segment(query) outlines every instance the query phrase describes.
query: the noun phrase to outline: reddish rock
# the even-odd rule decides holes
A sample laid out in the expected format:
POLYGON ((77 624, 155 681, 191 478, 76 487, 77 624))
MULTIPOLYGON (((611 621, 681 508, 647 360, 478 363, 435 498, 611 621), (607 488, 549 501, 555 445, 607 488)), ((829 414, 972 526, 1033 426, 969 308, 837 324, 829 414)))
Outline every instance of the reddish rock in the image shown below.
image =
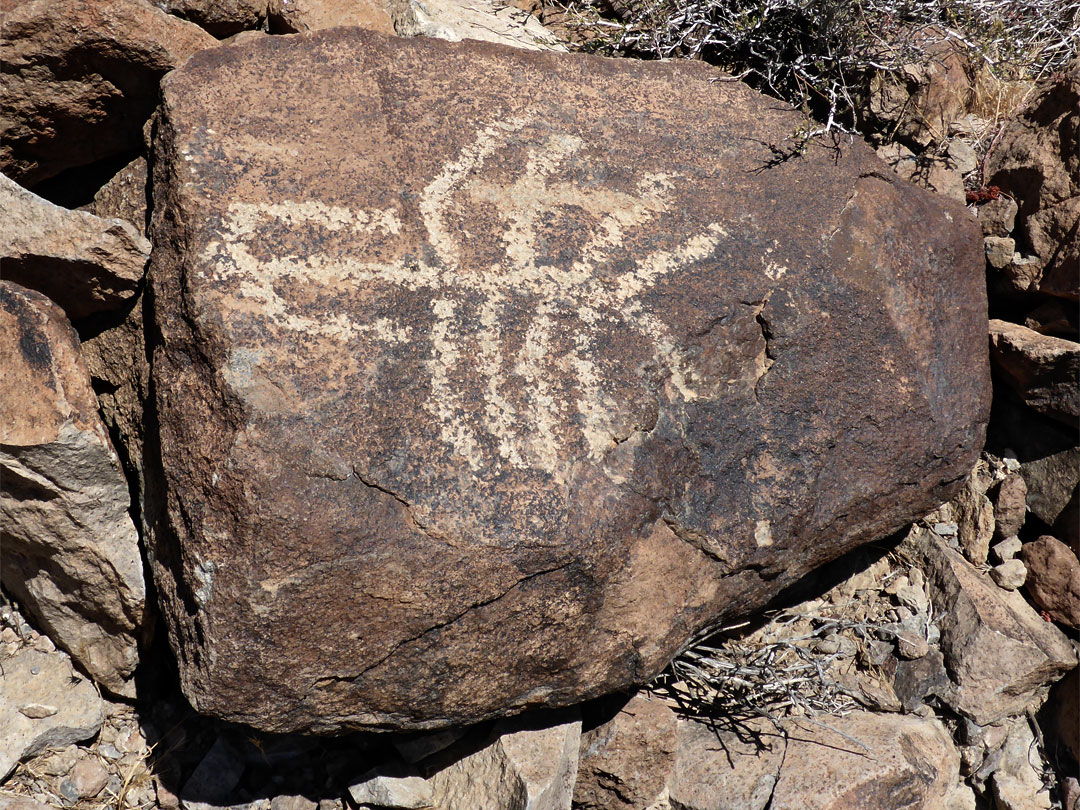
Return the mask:
POLYGON ((611 719, 582 735, 578 774, 573 796, 575 810, 642 810, 653 805, 663 792, 674 764, 678 735, 678 720, 671 708, 661 701, 639 693, 625 703, 611 719))
POLYGON ((268 14, 268 0, 156 0, 155 4, 160 9, 197 25, 216 37, 227 37, 245 30, 256 30, 264 27, 268 14))
POLYGON ((1079 298, 1077 268, 1080 263, 1080 157, 1080 58, 1041 89, 1035 97, 1004 130, 999 142, 991 153, 987 185, 995 185, 1018 202, 1017 230, 1037 259, 1038 277, 1029 289, 1075 300, 1079 298))
POLYGON ((1036 604, 1048 613, 1055 620, 1075 628, 1080 628, 1080 561, 1069 547, 1052 536, 1044 535, 1035 541, 1024 544, 1019 554, 1028 570, 1026 587, 1036 604))
POLYGON ((95 313, 119 308, 134 297, 144 274, 150 251, 150 243, 131 223, 117 219, 105 219, 83 211, 72 211, 53 204, 0 175, 0 204, 5 212, 0 228, 0 256, 4 260, 4 279, 46 294, 62 307, 69 318, 79 319, 95 313))
POLYGON ((87 369, 79 355, 79 341, 60 309, 43 295, 0 280, 0 473, 4 479, 0 492, 0 572, 4 585, 57 644, 67 650, 85 671, 114 693, 133 697, 134 684, 129 680, 138 661, 137 640, 144 628, 145 588, 138 539, 131 517, 128 485, 99 414, 87 369))
POLYGON ((217 44, 215 39, 194 25, 170 16, 144 0, 33 0, 0 7, 0 61, 4 66, 0 81, 0 171, 29 187, 68 168, 85 165, 140 146, 143 126, 157 102, 159 78, 196 51, 217 44))
POLYGON ((1041 334, 1022 326, 993 318, 990 322, 990 351, 993 367, 999 376, 1029 407, 1072 426, 1080 419, 1080 343, 1041 334))
POLYGON ((395 33, 392 19, 387 7, 392 4, 378 0, 270 0, 268 11, 273 30, 297 33, 344 25, 358 26, 390 35, 395 33))
POLYGON ((81 208, 102 218, 116 218, 130 222, 142 234, 146 235, 147 214, 148 173, 145 157, 138 157, 114 175, 95 195, 92 202, 81 208))
POLYGON ((694 63, 639 63, 428 40, 392 40, 358 28, 260 39, 200 53, 166 79, 154 157, 153 376, 159 437, 145 454, 154 569, 185 692, 200 711, 276 731, 441 727, 540 706, 571 704, 650 679, 695 630, 720 619, 751 613, 813 567, 902 526, 952 495, 981 448, 988 401, 981 233, 969 213, 897 179, 861 144, 778 161, 772 148, 803 122, 799 115, 694 63))

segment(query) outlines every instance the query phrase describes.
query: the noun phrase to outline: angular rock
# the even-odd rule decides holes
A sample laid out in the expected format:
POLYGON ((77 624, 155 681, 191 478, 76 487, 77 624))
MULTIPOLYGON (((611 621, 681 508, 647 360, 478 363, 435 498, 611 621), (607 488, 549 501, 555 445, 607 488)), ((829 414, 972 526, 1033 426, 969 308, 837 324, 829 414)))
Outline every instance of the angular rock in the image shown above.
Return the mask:
POLYGON ((81 209, 99 217, 120 219, 132 223, 140 234, 146 235, 147 215, 148 171, 145 158, 140 156, 116 173, 95 195, 92 201, 81 209))
POLYGON ((966 478, 963 486, 950 502, 941 506, 932 517, 934 521, 943 521, 956 526, 956 537, 966 557, 978 566, 986 562, 990 544, 995 532, 994 508, 986 494, 994 482, 992 471, 985 460, 980 459, 966 478))
POLYGON ((674 764, 678 732, 678 720, 671 708, 661 701, 639 693, 629 700, 611 719, 582 735, 577 781, 574 788, 573 803, 575 810, 636 810, 650 807, 663 793, 674 764))
POLYGON ((1051 715, 1054 719, 1054 731, 1058 740, 1076 761, 1080 763, 1080 669, 1074 669, 1054 687, 1048 702, 1051 715))
POLYGON ((999 142, 991 154, 988 184, 995 185, 1019 203, 1017 229, 1038 259, 1039 277, 1029 288, 1076 301, 1080 295, 1077 268, 1080 263, 1080 157, 1077 146, 1080 141, 1080 58, 1041 89, 1035 97, 1004 130, 999 142))
POLYGON ((1010 559, 992 568, 989 573, 995 584, 1006 590, 1016 590, 1026 583, 1027 569, 1022 560, 1010 559))
POLYGON ((361 27, 390 35, 396 34, 388 7, 393 7, 393 3, 388 3, 381 0, 270 0, 268 14, 273 30, 298 33, 345 25, 361 27))
POLYGON ((400 810, 420 810, 434 807, 432 784, 418 773, 405 768, 394 768, 388 772, 383 769, 369 772, 360 777, 357 783, 349 787, 349 793, 354 802, 361 806, 396 808, 400 810))
POLYGON ((988 401, 981 235, 967 212, 892 177, 863 145, 778 162, 768 143, 783 143, 800 117, 697 63, 638 63, 418 39, 393 41, 360 29, 336 29, 288 38, 261 38, 199 54, 166 79, 155 152, 155 249, 152 264, 154 417, 161 433, 145 453, 153 565, 185 692, 200 711, 276 731, 379 727, 433 729, 540 706, 568 705, 650 679, 694 631, 722 617, 749 614, 816 565, 898 528, 952 495, 981 446, 988 401), (400 136, 419 127, 429 134, 422 146, 400 136), (542 74, 526 94, 515 83, 542 74))
POLYGON ((1044 535, 1035 541, 1022 545, 1020 555, 1028 571, 1026 586, 1035 603, 1057 621, 1075 628, 1080 628, 1080 562, 1069 547, 1052 536, 1044 535))
POLYGON ((985 236, 1002 237, 1008 237, 1012 234, 1018 207, 1014 200, 1006 196, 1001 196, 997 199, 989 201, 977 208, 977 215, 985 236))
POLYGON ((44 631, 106 689, 121 695, 133 696, 133 685, 129 680, 138 661, 137 638, 143 631, 146 593, 137 534, 129 513, 131 493, 100 417, 88 372, 79 355, 79 340, 58 307, 39 293, 0 281, 0 366, 4 371, 4 384, 0 388, 0 473, 5 481, 0 491, 0 573, 4 585, 36 619, 44 631))
POLYGON ((1068 509, 1070 502, 1075 501, 1077 489, 1080 484, 1080 448, 1074 447, 1045 455, 1024 462, 1020 471, 1028 487, 1027 504, 1031 513, 1050 526, 1055 526, 1068 509))
POLYGON ((102 700, 92 682, 75 674, 67 655, 61 652, 46 653, 30 648, 25 648, 13 656, 0 660, 2 671, 2 687, 0 691, 0 781, 4 780, 21 760, 31 757, 49 747, 61 747, 93 737, 100 730, 104 717, 102 700), (33 705, 51 707, 53 711, 41 717, 41 712, 27 712, 22 710, 33 705))
POLYGON ((0 79, 0 171, 28 187, 72 167, 85 165, 140 146, 143 125, 156 105, 160 77, 198 50, 215 45, 216 40, 198 27, 168 15, 144 0, 33 0, 29 2, 7 3, 0 7, 0 61, 5 67, 0 79))
POLYGON ((949 674, 956 686, 955 694, 948 699, 953 708, 983 726, 1007 716, 1022 713, 1038 691, 1076 665, 1076 653, 1066 637, 1053 624, 1044 622, 1020 593, 1000 589, 969 563, 932 534, 915 531, 907 540, 925 568, 941 636, 941 647, 949 674))
POLYGON ((493 740, 489 745, 434 774, 430 780, 435 806, 443 810, 473 810, 478 807, 493 810, 570 810, 578 764, 581 729, 580 717, 537 728, 528 727, 521 718, 497 723, 492 733, 493 740))
POLYGON ((947 731, 938 721, 909 716, 854 712, 844 717, 827 717, 823 723, 789 720, 783 723, 789 742, 767 722, 757 721, 748 729, 760 732, 766 748, 759 748, 724 731, 718 741, 716 731, 696 723, 681 723, 678 761, 670 785, 670 804, 673 810, 892 810, 911 809, 932 810, 943 807, 957 786, 960 758, 947 731))
POLYGON ((128 222, 117 219, 104 219, 83 211, 72 211, 52 204, 0 174, 0 203, 5 215, 0 227, 0 257, 3 261, 5 280, 42 292, 62 307, 71 319, 79 319, 96 312, 117 308, 134 297, 145 272, 151 244, 128 222))
POLYGON ((223 735, 217 738, 184 784, 180 798, 185 810, 209 810, 218 806, 225 805, 244 773, 245 765, 234 745, 223 735))
POLYGON ((1043 783, 1042 773, 1043 765, 1038 748, 1034 746, 1035 736, 1026 717, 1013 724, 1003 749, 999 765, 991 777, 996 810, 1049 810, 1053 806, 1048 789, 1043 783))
POLYGON ((1025 327, 992 318, 990 322, 991 361, 995 370, 1005 382, 1026 404, 1039 412, 1075 426, 1080 418, 1080 344, 1075 342, 1038 333, 1025 327))
POLYGON ((1018 534, 1026 518, 1027 508, 1027 485, 1022 475, 1018 473, 1010 473, 998 486, 994 501, 994 523, 995 535, 1003 540, 1018 534))
POLYGON ((155 6, 170 14, 195 24, 214 36, 221 38, 230 36, 246 30, 257 30, 263 28, 268 16, 268 0, 156 0, 155 6))

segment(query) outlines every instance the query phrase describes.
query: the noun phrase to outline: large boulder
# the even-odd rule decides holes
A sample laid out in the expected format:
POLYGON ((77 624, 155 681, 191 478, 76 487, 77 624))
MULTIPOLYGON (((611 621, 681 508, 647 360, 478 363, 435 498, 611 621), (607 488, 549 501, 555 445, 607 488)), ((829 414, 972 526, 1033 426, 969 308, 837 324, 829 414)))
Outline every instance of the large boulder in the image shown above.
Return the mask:
POLYGON ((131 517, 128 485, 99 414, 88 371, 79 354, 79 340, 61 310, 43 295, 0 280, 0 475, 4 481, 0 491, 0 573, 3 585, 37 621, 40 627, 101 685, 118 695, 134 696, 133 672, 138 661, 138 640, 145 629, 146 593, 137 533, 131 517))
POLYGON ((155 108, 159 78, 197 50, 217 44, 214 38, 194 25, 166 14, 146 0, 35 0, 0 4, 0 61, 5 66, 0 78, 0 170, 28 187, 72 167, 82 166, 141 146, 143 124, 155 108))
POLYGON ((803 118, 698 63, 637 63, 509 49, 485 43, 390 39, 356 28, 265 39, 200 53, 165 80, 154 153, 153 358, 155 440, 146 439, 147 511, 155 575, 186 694, 200 711, 275 731, 377 727, 432 728, 585 699, 652 678, 694 631, 722 618, 749 614, 805 573, 849 549, 898 529, 953 495, 981 448, 989 399, 981 234, 964 209, 898 180, 862 145, 810 144, 806 155, 782 152, 803 118))

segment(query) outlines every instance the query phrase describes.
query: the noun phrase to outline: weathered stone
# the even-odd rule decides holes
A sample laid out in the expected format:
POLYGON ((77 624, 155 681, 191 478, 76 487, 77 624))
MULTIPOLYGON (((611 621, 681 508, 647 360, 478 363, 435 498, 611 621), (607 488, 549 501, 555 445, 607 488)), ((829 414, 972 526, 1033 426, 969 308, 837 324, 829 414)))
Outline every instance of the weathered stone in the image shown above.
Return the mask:
POLYGON ((988 264, 995 269, 1003 269, 1009 266, 1013 261, 1016 247, 1015 241, 1010 237, 987 236, 984 240, 984 247, 988 264))
POLYGON ((1019 203, 1018 230, 1037 257, 1040 275, 1030 288, 1077 301, 1080 275, 1075 272, 1080 263, 1080 148, 1080 58, 1060 75, 1042 87, 1034 98, 1004 130, 999 143, 991 153, 988 183, 998 186, 1019 203))
POLYGON ((103 721, 103 703, 93 684, 75 673, 67 656, 61 652, 45 653, 26 647, 14 656, 0 660, 2 671, 2 687, 0 691, 0 781, 6 778, 20 761, 30 757, 49 747, 60 747, 87 739, 98 733, 103 721), (49 705, 56 707, 57 711, 45 717, 30 718, 20 710, 28 704, 49 705))
POLYGON ((104 789, 109 777, 109 773, 96 757, 87 756, 79 761, 72 770, 69 778, 74 789, 79 798, 87 798, 96 796, 104 789))
POLYGON ((946 730, 938 721, 907 716, 854 712, 844 717, 829 717, 824 724, 789 719, 783 723, 789 741, 765 721, 752 722, 746 730, 759 732, 768 748, 758 748, 724 731, 718 741, 716 731, 695 723, 681 724, 678 760, 669 791, 672 810, 889 810, 910 809, 932 810, 943 807, 957 786, 960 758, 946 730))
POLYGON ((56 809, 37 801, 24 796, 0 795, 0 810, 54 810, 56 809))
POLYGON ((990 322, 991 361, 997 374, 1028 406, 1074 427, 1080 418, 1080 344, 1075 342, 1038 333, 1023 326, 992 318, 990 322))
POLYGON ((1036 604, 1048 613, 1054 620, 1075 628, 1080 628, 1080 562, 1069 547, 1052 536, 1044 535, 1034 541, 1023 545, 1020 555, 1028 569, 1027 589, 1036 604))
POLYGON ((164 11, 195 24, 216 37, 227 37, 243 31, 264 28, 268 14, 268 0, 155 0, 155 5, 164 11))
POLYGON ((130 223, 117 219, 103 219, 87 212, 64 209, 41 198, 0 174, 0 205, 5 213, 0 225, 0 258, 4 262, 4 279, 40 291, 58 303, 73 320, 99 311, 115 309, 134 296, 144 274, 151 244, 130 223))
POLYGON ((962 175, 966 175, 976 170, 979 165, 979 159, 973 147, 963 139, 955 138, 949 141, 947 152, 951 167, 962 175))
POLYGON ((751 613, 796 578, 852 547, 891 532, 951 496, 981 445, 988 394, 981 236, 967 212, 897 180, 860 144, 778 163, 767 143, 781 143, 802 119, 698 63, 638 63, 418 39, 393 41, 357 28, 262 39, 200 53, 166 79, 155 153, 154 331, 162 334, 151 361, 160 438, 145 454, 154 571, 187 696, 204 712, 278 731, 378 727, 432 729, 539 706, 570 704, 652 678, 693 632, 718 618, 751 613), (419 127, 429 134, 422 149, 399 134, 419 127))
POLYGON ((302 795, 280 795, 274 797, 270 802, 270 810, 318 810, 319 806, 318 803, 302 795))
POLYGON ((672 709, 659 700, 638 694, 623 705, 610 720, 582 735, 577 781, 574 788, 573 803, 575 810, 642 810, 652 805, 663 793, 674 764, 678 733, 678 721, 672 709))
POLYGON ((1036 692, 1076 665, 1076 654, 1068 640, 1054 625, 1043 621, 1020 593, 1000 589, 964 559, 931 534, 914 531, 907 541, 923 561, 941 634, 941 647, 950 676, 957 686, 951 702, 954 708, 983 726, 1009 715, 1022 713, 1036 692))
POLYGON ((130 516, 129 488, 96 409, 97 404, 86 367, 79 355, 79 341, 60 309, 41 294, 0 281, 0 366, 4 371, 4 385, 0 387, 0 466, 5 484, 0 490, 0 572, 5 586, 57 644, 69 652, 84 670, 104 687, 120 695, 133 696, 131 677, 138 660, 137 637, 144 629, 145 587, 138 537, 130 516))
POLYGON ((196 51, 217 44, 215 39, 195 26, 168 15, 144 0, 36 0, 4 5, 0 11, 0 61, 5 66, 0 81, 0 171, 29 187, 66 169, 84 165, 140 146, 143 126, 157 102, 159 78, 196 51))
POLYGON ((229 798, 243 775, 245 765, 236 748, 225 736, 219 736, 185 782, 180 797, 181 804, 187 810, 206 810, 227 804, 229 798))
POLYGON ((270 0, 268 10, 269 19, 273 30, 298 33, 345 25, 361 27, 390 35, 396 34, 388 8, 393 4, 377 0, 270 0))
POLYGON ((1016 202, 1008 196, 1001 196, 997 199, 989 201, 977 207, 977 215, 985 236, 1008 237, 1012 234, 1018 209, 1016 202))
POLYGON ((431 783, 417 772, 401 767, 388 770, 384 769, 373 770, 360 777, 356 784, 349 787, 349 793, 354 802, 361 806, 396 808, 400 810, 418 810, 435 807, 431 783))
POLYGON ((933 519, 955 525, 955 533, 960 547, 969 560, 978 565, 986 562, 991 541, 995 530, 993 505, 986 494, 994 482, 993 475, 986 461, 980 459, 966 478, 963 486, 953 499, 935 512, 933 519))
POLYGON ((543 26, 535 16, 518 8, 490 0, 386 0, 387 9, 390 14, 394 29, 398 35, 406 37, 421 36, 437 38, 449 41, 476 40, 530 50, 566 50, 555 35, 543 26))
POLYGON ((1013 535, 992 546, 993 555, 997 562, 1003 562, 1013 559, 1020 551, 1022 544, 1018 536, 1013 535))
POLYGON ((472 810, 483 807, 492 810, 570 810, 578 763, 581 729, 581 718, 568 719, 563 718, 552 725, 531 728, 524 719, 501 721, 495 725, 489 745, 435 773, 430 780, 436 806, 443 810, 472 810))
POLYGON ((1011 559, 991 568, 989 573, 991 578, 999 587, 1012 591, 1023 586, 1027 578, 1027 568, 1021 560, 1011 559))
POLYGON ((1020 471, 1028 488, 1027 503, 1029 511, 1049 526, 1055 526, 1075 496, 1080 480, 1080 448, 1073 447, 1059 452, 1037 457, 1023 464, 1020 471))
POLYGON ((95 195, 92 201, 81 209, 99 217, 120 219, 132 223, 141 234, 146 235, 147 215, 148 170, 145 158, 140 156, 116 173, 95 195))
POLYGON ((1003 479, 998 487, 994 500, 994 508, 995 536, 1004 539, 1017 535, 1025 522, 1027 510, 1027 485, 1022 475, 1015 471, 1003 479))
POLYGON ((1003 749, 999 764, 992 776, 992 783, 996 810, 1049 810, 1053 806, 1047 788, 1043 785, 1041 756, 1034 744, 1034 734, 1026 717, 1013 724, 1003 749))

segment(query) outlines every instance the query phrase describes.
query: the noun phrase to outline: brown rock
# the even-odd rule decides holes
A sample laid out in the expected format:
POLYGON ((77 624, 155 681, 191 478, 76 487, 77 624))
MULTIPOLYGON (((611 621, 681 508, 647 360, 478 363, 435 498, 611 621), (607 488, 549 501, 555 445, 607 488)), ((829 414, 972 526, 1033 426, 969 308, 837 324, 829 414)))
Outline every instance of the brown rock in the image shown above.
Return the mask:
POLYGON ((746 731, 759 731, 762 749, 725 731, 720 733, 697 723, 680 723, 679 753, 669 792, 672 810, 815 810, 897 810, 906 808, 929 810, 944 807, 958 782, 960 758, 947 731, 936 719, 928 720, 919 717, 855 712, 843 717, 827 717, 824 722, 784 720, 782 733, 764 721, 751 722, 746 731))
POLYGON ((396 34, 388 8, 389 3, 379 0, 270 0, 268 10, 269 18, 274 30, 292 33, 298 33, 345 25, 361 27, 390 35, 396 34))
POLYGON ((969 563, 930 533, 916 531, 908 538, 913 553, 918 555, 926 572, 941 635, 941 647, 950 676, 956 684, 955 693, 947 698, 955 709, 983 726, 1010 715, 1021 714, 1039 691, 1076 665, 1076 654, 1068 640, 1054 625, 1043 621, 1021 594, 999 588, 969 563))
POLYGON ((653 804, 661 795, 674 765, 678 728, 678 721, 673 711, 663 702, 639 693, 623 705, 611 719, 582 735, 577 781, 573 796, 574 807, 583 810, 643 810, 653 804))
POLYGON ((990 322, 991 361, 998 375, 1026 404, 1039 412, 1075 427, 1080 416, 1080 343, 1041 334, 1022 326, 993 318, 990 322))
POLYGON ((69 777, 74 788, 80 798, 86 798, 95 796, 103 790, 109 778, 109 773, 97 758, 88 757, 81 760, 75 765, 69 777))
POLYGON ((570 704, 650 679, 692 632, 719 618, 753 612, 790 582, 843 551, 896 529, 949 497, 981 446, 987 402, 981 234, 966 212, 896 179, 861 145, 768 166, 799 116, 695 63, 637 63, 426 40, 391 40, 360 29, 335 29, 291 38, 263 38, 199 54, 167 79, 155 151, 154 352, 152 364, 162 463, 147 449, 147 496, 155 572, 186 692, 201 711, 280 731, 373 727, 436 728, 541 705, 570 704), (428 134, 422 148, 399 134, 419 127, 428 134), (522 94, 515 83, 534 74, 546 78, 522 94))
POLYGON ((997 537, 1004 539, 1018 534, 1026 518, 1027 506, 1027 485, 1022 475, 1018 473, 1011 473, 999 485, 995 499, 994 506, 995 533, 997 537))
POLYGON ((1006 196, 1001 196, 997 199, 989 201, 977 207, 977 215, 985 236, 1008 237, 1012 234, 1018 207, 1014 200, 1006 196))
POLYGON ((216 40, 196 26, 170 16, 143 0, 33 0, 0 7, 0 61, 5 67, 0 80, 0 171, 29 187, 70 167, 82 166, 139 146, 143 125, 157 103, 159 78, 194 52, 216 44, 216 40))
POLYGON ((962 487, 952 500, 938 509, 934 514, 932 522, 955 523, 957 540, 966 557, 978 566, 985 563, 988 557, 989 547, 995 531, 994 508, 986 494, 993 483, 993 476, 989 466, 985 460, 980 459, 966 478, 962 487))
POLYGON ((995 185, 1019 203, 1018 230, 1037 257, 1041 275, 1033 287, 1045 293, 1077 300, 1080 259, 1080 152, 1080 62, 1079 58, 1065 71, 1040 89, 1036 96, 1005 129, 999 142, 991 154, 988 184, 995 185))
POLYGON ((130 516, 130 492, 107 434, 97 414, 97 404, 86 367, 79 356, 79 340, 59 309, 42 295, 7 282, 0 282, 0 465, 5 481, 0 493, 0 571, 4 585, 37 620, 43 629, 104 687, 120 695, 133 695, 130 677, 138 660, 136 639, 144 622, 145 592, 138 538, 130 516))
POLYGON ((214 36, 221 38, 230 36, 242 31, 263 29, 268 15, 268 0, 156 0, 156 5, 164 11, 195 24, 214 36))
POLYGON ((117 218, 132 223, 141 234, 146 235, 148 179, 146 160, 140 156, 116 173, 95 195, 91 202, 82 209, 102 218, 117 218))
POLYGON ((1055 526, 1067 510, 1080 484, 1080 448, 1074 447, 1038 457, 1023 463, 1021 471, 1028 488, 1027 504, 1031 513, 1050 526, 1055 526))
POLYGON ((0 226, 0 257, 4 262, 4 279, 46 294, 63 308, 70 318, 79 319, 96 312, 118 308, 133 297, 143 276, 150 251, 150 242, 128 222, 117 219, 104 219, 85 212, 68 210, 50 203, 0 174, 0 203, 5 215, 0 226))
POLYGON ((1036 604, 1048 613, 1054 620, 1075 628, 1080 628, 1080 561, 1069 547, 1052 536, 1044 535, 1035 541, 1024 544, 1019 554, 1028 570, 1027 589, 1036 604))

